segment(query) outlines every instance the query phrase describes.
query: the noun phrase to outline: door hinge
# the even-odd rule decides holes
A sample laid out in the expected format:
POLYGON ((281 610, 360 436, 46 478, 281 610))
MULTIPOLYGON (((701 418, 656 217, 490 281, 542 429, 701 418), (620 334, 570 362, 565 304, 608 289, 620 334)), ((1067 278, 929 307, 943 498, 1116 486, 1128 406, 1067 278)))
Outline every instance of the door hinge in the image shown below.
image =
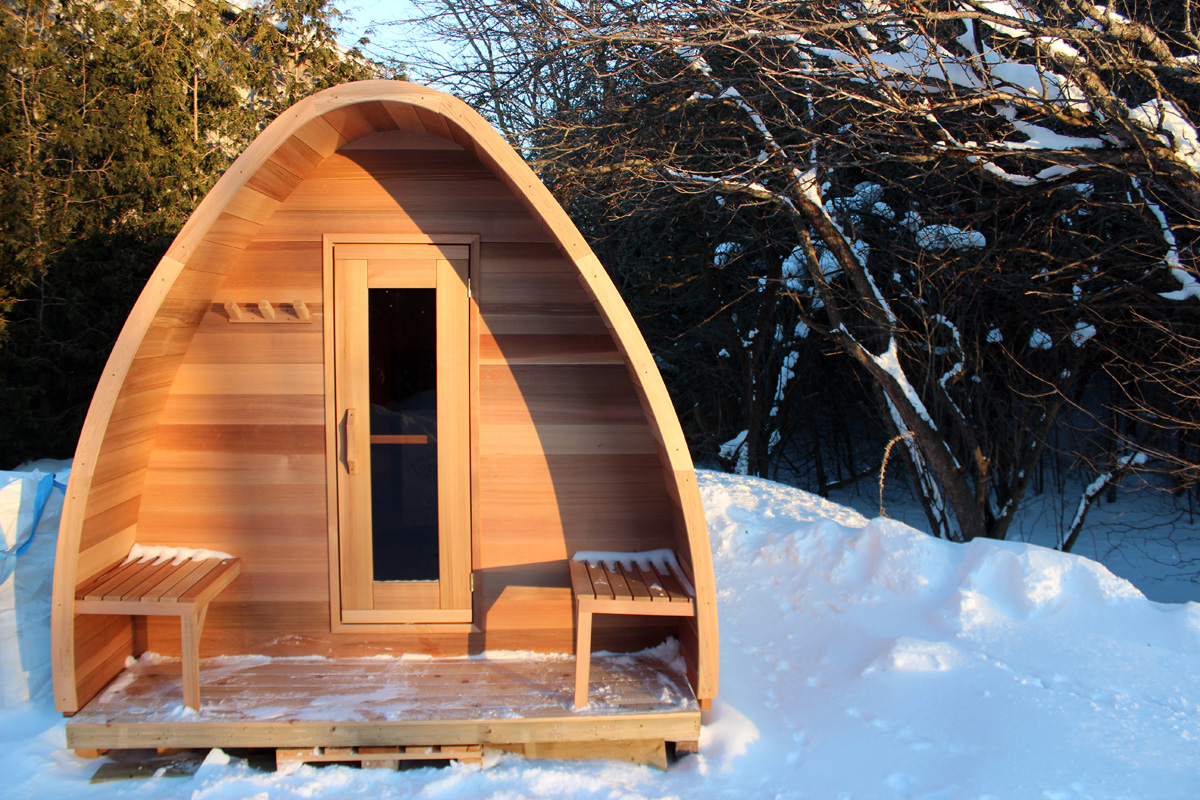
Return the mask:
POLYGON ((467 283, 468 297, 469 299, 473 297, 472 292, 471 280, 469 276, 467 279, 467 283))
POLYGON ((469 591, 474 593, 475 587, 475 582, 474 575, 473 571, 469 573, 469 591))

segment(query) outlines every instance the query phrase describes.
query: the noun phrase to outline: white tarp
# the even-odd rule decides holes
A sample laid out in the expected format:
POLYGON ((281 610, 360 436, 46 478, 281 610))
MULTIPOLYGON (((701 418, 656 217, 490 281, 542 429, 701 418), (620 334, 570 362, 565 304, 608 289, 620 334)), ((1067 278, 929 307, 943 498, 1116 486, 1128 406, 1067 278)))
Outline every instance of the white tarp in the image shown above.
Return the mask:
POLYGON ((12 472, 0 471, 0 626, 0 707, 8 707, 28 700, 40 693, 50 683, 50 616, 53 569, 60 517, 70 462, 42 462, 30 463, 12 472))

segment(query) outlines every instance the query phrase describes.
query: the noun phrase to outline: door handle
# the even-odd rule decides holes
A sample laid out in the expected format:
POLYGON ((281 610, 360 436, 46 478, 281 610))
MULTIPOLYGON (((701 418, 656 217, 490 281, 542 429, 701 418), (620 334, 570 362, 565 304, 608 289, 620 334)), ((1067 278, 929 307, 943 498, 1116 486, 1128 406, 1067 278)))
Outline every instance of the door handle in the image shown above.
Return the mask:
POLYGON ((345 421, 345 448, 344 450, 347 472, 352 475, 357 474, 357 464, 355 444, 356 439, 355 434, 355 410, 351 408, 346 410, 345 421))

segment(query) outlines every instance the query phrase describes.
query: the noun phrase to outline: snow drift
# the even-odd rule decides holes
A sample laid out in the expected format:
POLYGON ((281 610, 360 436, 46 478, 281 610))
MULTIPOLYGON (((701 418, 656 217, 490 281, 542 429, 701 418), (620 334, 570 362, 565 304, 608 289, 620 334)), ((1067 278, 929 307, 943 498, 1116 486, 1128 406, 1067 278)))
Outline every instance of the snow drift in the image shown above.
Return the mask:
MULTIPOLYGON (((1197 744, 1200 739, 1200 604, 1155 604, 1095 562, 1030 545, 985 541, 962 545, 943 542, 890 519, 868 520, 850 509, 768 481, 701 472, 700 481, 714 550, 721 616, 722 690, 702 732, 701 751, 664 773, 611 762, 547 762, 495 756, 483 772, 468 767, 400 772, 304 767, 290 775, 257 772, 238 758, 215 752, 192 779, 153 778, 138 792, 208 800, 258 796, 320 798, 365 793, 380 797, 525 798, 777 797, 782 798, 1194 798, 1197 744)), ((95 765, 64 752, 62 730, 46 698, 0 714, 0 767, 19 797, 72 795, 113 799, 135 790, 127 784, 85 785, 95 765)))

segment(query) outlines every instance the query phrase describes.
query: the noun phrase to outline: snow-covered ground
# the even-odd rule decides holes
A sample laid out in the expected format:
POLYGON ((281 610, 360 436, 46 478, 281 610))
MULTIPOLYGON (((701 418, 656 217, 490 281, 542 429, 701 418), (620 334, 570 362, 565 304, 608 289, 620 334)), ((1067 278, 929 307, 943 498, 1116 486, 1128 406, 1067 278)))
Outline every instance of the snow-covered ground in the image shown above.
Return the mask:
MULTIPOLYGON (((1113 573, 1132 582, 1148 598, 1161 602, 1200 601, 1200 509, 1194 498, 1181 497, 1132 477, 1124 482, 1111 501, 1106 496, 1098 499, 1089 512, 1087 521, 1072 552, 1100 562, 1113 573)), ((1061 490, 1027 494, 1007 538, 1057 548, 1064 535, 1068 523, 1075 515, 1084 484, 1069 481, 1061 490)), ((925 514, 907 482, 901 478, 888 481, 884 501, 887 516, 925 530, 925 514)), ((830 495, 832 499, 872 517, 879 514, 878 485, 867 480, 830 495)))
POLYGON ((1095 562, 1022 543, 947 544, 890 519, 869 520, 847 508, 771 482, 704 472, 699 476, 713 544, 720 603, 722 676, 720 695, 703 729, 700 755, 686 758, 666 773, 612 762, 554 762, 495 757, 483 772, 466 766, 402 771, 304 767, 289 775, 265 772, 216 751, 191 778, 160 778, 87 785, 98 764, 65 751, 63 727, 47 693, 0 712, 0 790, 4 798, 320 798, 350 796, 441 798, 939 798, 1048 798, 1196 798, 1200 791, 1200 604, 1157 604, 1095 562))

